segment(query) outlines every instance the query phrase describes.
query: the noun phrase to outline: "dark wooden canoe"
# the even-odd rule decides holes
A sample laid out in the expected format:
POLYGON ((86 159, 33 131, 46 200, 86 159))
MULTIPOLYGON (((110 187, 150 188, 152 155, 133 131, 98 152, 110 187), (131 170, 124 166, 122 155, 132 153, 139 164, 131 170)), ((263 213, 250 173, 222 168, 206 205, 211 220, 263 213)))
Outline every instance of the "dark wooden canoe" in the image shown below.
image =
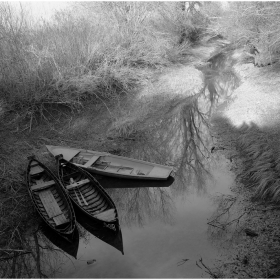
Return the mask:
POLYGON ((70 200, 65 191, 61 183, 51 171, 44 165, 33 157, 31 157, 27 168, 26 181, 31 199, 36 209, 47 225, 68 241, 72 242, 74 232, 76 225, 76 220, 74 210, 70 200))
MULTIPOLYGON (((67 241, 48 226, 46 225, 42 225, 40 229, 40 230, 45 237, 55 246, 64 252, 76 259, 77 259, 77 255, 79 246, 79 233, 77 227, 75 229, 73 233, 73 235, 72 244, 67 241)), ((53 250, 47 242, 49 242, 44 240, 43 242, 47 245, 49 245, 45 248, 50 248, 50 252, 51 251, 53 250)))
POLYGON ((80 225, 90 233, 102 241, 115 248, 121 252, 124 255, 123 243, 122 234, 120 226, 116 228, 116 231, 111 230, 108 228, 102 225, 89 217, 85 215, 79 210, 76 211, 77 215, 77 220, 80 225))
POLYGON ((86 171, 79 167, 65 160, 61 154, 56 157, 57 162, 59 178, 72 201, 74 205, 80 209, 85 214, 96 222, 99 222, 101 226, 109 228, 110 230, 117 231, 119 227, 119 223, 117 210, 115 205, 113 201, 110 197, 94 177, 86 171))
POLYGON ((46 145, 48 151, 54 156, 62 154, 64 159, 73 163, 78 166, 83 168, 92 173, 100 174, 106 176, 125 178, 129 179, 154 180, 166 180, 170 175, 173 170, 172 167, 149 162, 120 156, 113 155, 108 153, 66 147, 56 146, 52 146, 46 145))

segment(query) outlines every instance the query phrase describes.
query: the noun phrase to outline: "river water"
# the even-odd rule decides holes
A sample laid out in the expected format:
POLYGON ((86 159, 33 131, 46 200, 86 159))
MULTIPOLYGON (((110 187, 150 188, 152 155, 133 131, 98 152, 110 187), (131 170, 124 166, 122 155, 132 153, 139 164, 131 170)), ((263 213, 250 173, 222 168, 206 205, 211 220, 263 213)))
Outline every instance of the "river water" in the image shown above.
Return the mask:
MULTIPOLYGON (((152 125, 147 129, 142 141, 138 141, 130 156, 160 163, 164 163, 163 159, 169 159, 175 167, 175 179, 164 182, 148 183, 144 182, 130 182, 125 185, 119 184, 107 190, 117 206, 122 234, 124 255, 117 249, 88 232, 80 226, 80 235, 76 260, 67 254, 52 252, 47 253, 53 264, 49 267, 52 271, 52 276, 56 278, 209 278, 209 275, 199 261, 210 267, 216 260, 221 258, 218 247, 212 242, 207 223, 217 208, 214 198, 220 194, 230 194, 230 188, 234 183, 234 175, 230 170, 230 162, 222 155, 218 153, 211 153, 213 141, 210 131, 210 121, 212 112, 216 110, 216 105, 225 101, 230 92, 237 86, 238 80, 232 71, 233 61, 223 51, 209 59, 209 64, 200 70, 205 74, 206 91, 196 98, 192 97, 181 102, 173 103, 168 112, 158 114, 152 125)), ((106 179, 100 178, 100 184, 106 187, 106 179)))

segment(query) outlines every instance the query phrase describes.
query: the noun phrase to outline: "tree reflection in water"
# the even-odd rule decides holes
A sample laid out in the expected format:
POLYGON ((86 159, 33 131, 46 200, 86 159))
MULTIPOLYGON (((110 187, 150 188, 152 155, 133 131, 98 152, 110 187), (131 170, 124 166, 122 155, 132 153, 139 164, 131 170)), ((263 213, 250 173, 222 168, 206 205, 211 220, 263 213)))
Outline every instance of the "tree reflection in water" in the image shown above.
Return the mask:
POLYGON ((219 194, 212 198, 216 206, 217 204, 217 209, 209 220, 208 225, 208 234, 212 243, 219 247, 226 248, 230 248, 234 244, 239 241, 240 234, 243 230, 244 225, 243 220, 248 215, 250 211, 242 206, 240 199, 233 195, 229 195, 219 194))
POLYGON ((144 226, 147 221, 156 220, 161 220, 168 223, 172 222, 172 214, 174 210, 174 204, 170 192, 168 188, 162 188, 158 187, 156 188, 126 188, 111 190, 113 189, 107 190, 110 195, 114 201, 118 210, 120 222, 121 225, 131 226, 133 225, 144 226))
POLYGON ((145 224, 145 218, 160 217, 170 221, 174 210, 172 200, 174 196, 186 197, 191 189, 195 189, 198 193, 206 192, 206 182, 211 176, 209 171, 213 160, 211 156, 212 138, 209 132, 211 115, 217 104, 226 100, 239 85, 239 79, 232 67, 236 61, 232 58, 232 50, 225 50, 215 54, 208 60, 208 64, 200 69, 205 74, 205 86, 200 92, 192 96, 188 93, 184 94, 168 93, 161 88, 151 96, 147 95, 142 103, 138 99, 137 107, 143 106, 145 112, 149 112, 145 116, 141 115, 141 120, 137 122, 137 142, 131 149, 131 157, 138 158, 164 164, 172 164, 176 172, 175 181, 170 189, 150 189, 110 190, 111 195, 116 203, 125 224, 136 223, 140 225, 145 224), (145 101, 149 108, 144 107, 145 101))
MULTIPOLYGON (((143 226, 149 219, 159 219, 171 223, 174 210, 173 196, 185 197, 193 186, 200 193, 206 190, 205 182, 210 175, 209 169, 211 162, 210 152, 212 141, 209 131, 209 121, 213 110, 216 106, 217 102, 229 96, 234 88, 238 86, 238 79, 232 68, 234 61, 224 52, 212 56, 208 61, 208 65, 199 69, 205 74, 205 87, 192 97, 188 94, 171 94, 161 92, 152 96, 153 113, 148 113, 137 122, 137 142, 132 148, 131 156, 163 164, 172 164, 176 172, 175 181, 170 188, 135 188, 111 189, 107 190, 117 206, 121 225, 135 225, 143 226)), ((29 278, 52 277, 62 261, 61 250, 56 248, 38 231, 33 231, 27 239, 21 241, 22 247, 9 252, 2 252, 0 265, 2 278, 29 278)), ((83 237, 88 238, 87 234, 81 230, 83 237)))
MULTIPOLYGON (((1 278, 46 278, 53 277, 59 270, 63 262, 63 256, 70 257, 64 252, 69 250, 70 247, 75 245, 65 244, 69 247, 65 250, 66 247, 62 248, 56 248, 42 232, 40 226, 36 229, 31 229, 26 237, 22 236, 20 244, 21 244, 20 248, 7 250, 3 249, 1 253, 0 264, 1 278)), ((62 237, 56 235, 57 240, 62 237)))

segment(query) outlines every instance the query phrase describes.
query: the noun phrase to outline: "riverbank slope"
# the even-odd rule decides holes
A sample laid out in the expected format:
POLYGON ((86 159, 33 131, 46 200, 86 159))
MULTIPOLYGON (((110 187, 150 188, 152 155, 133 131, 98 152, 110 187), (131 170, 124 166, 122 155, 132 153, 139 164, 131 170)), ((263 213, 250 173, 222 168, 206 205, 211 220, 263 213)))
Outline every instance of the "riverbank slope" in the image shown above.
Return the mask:
MULTIPOLYGON (((228 263, 217 263, 215 273, 223 278, 279 278, 280 244, 279 240, 280 232, 280 219, 279 194, 280 190, 279 169, 280 156, 279 151, 279 140, 280 100, 279 89, 280 85, 279 66, 275 65, 259 68, 250 63, 249 64, 239 63, 234 66, 241 79, 241 85, 235 90, 230 99, 219 108, 212 118, 212 131, 215 136, 216 146, 221 148, 216 151, 223 154, 232 162, 232 168, 236 175, 236 185, 232 188, 233 194, 230 198, 224 197, 215 217, 217 223, 221 228, 211 228, 211 234, 215 236, 222 234, 224 247, 231 249, 223 256, 228 259, 228 263)), ((235 54, 238 58, 240 54, 237 50, 235 54)))

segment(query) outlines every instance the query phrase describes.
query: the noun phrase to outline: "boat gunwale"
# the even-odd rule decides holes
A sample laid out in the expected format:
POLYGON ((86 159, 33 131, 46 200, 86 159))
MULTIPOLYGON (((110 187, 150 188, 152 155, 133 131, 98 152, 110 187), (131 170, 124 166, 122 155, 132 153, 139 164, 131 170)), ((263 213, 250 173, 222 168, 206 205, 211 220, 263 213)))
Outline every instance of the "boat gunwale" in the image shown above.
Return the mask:
POLYGON ((66 186, 63 182, 61 174, 61 163, 63 160, 63 163, 67 165, 74 166, 75 170, 82 173, 83 174, 87 177, 88 177, 90 181, 89 183, 93 184, 95 186, 92 188, 97 188, 102 194, 109 203, 114 210, 115 210, 116 216, 114 221, 106 221, 99 219, 95 217, 80 205, 74 199, 70 193, 67 194, 75 206, 79 208, 82 212, 95 221, 100 223, 113 224, 118 227, 119 227, 119 222, 117 209, 114 202, 104 189, 94 177, 88 172, 82 168, 81 168, 75 164, 65 160, 66 159, 59 159, 58 157, 57 161, 57 165, 59 177, 61 179, 62 185, 65 190, 66 186))
MULTIPOLYGON (((173 169, 173 167, 156 163, 150 162, 143 160, 131 158, 126 157, 122 156, 115 155, 110 153, 94 151, 92 150, 82 149, 69 147, 57 146, 47 145, 48 147, 52 147, 68 149, 79 150, 81 152, 86 152, 92 154, 96 154, 102 156, 110 156, 114 158, 118 158, 123 159, 127 161, 131 161, 144 163, 146 165, 157 166, 163 168, 168 169, 172 171, 173 169)), ((76 156, 75 154, 74 158, 76 156)))
MULTIPOLYGON (((75 231, 76 225, 76 218, 74 210, 70 200, 62 185, 59 180, 52 171, 39 161, 35 158, 31 158, 29 161, 27 168, 26 177, 27 188, 32 202, 36 210, 45 223, 53 230, 65 239, 70 242, 71 242, 73 233, 75 231), (29 174, 31 167, 31 163, 32 161, 36 161, 39 166, 43 168, 49 178, 55 181, 55 183, 52 187, 56 188, 57 191, 59 195, 63 200, 63 204, 66 206, 67 210, 69 213, 69 221, 66 226, 65 228, 58 228, 52 225, 49 221, 43 214, 41 209, 36 201, 35 194, 39 191, 32 191, 31 188, 31 183, 29 178, 29 174), (70 235, 70 238, 67 236, 70 235)), ((44 212, 46 213, 47 212, 43 205, 44 212)))

